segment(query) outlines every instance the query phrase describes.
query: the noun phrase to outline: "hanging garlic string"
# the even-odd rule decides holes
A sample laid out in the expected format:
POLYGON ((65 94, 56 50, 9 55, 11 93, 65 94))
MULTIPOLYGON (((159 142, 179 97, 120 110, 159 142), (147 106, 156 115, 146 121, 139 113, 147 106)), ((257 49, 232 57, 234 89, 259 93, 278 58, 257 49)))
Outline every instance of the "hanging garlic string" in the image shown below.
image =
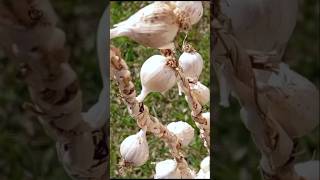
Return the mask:
POLYGON ((111 67, 114 71, 114 80, 118 83, 119 91, 124 102, 127 106, 129 110, 130 115, 136 120, 137 124, 140 128, 144 128, 151 132, 165 142, 168 146, 171 154, 177 163, 177 167, 180 171, 182 176, 187 177, 191 177, 190 170, 182 152, 181 151, 182 144, 181 143, 177 136, 172 133, 156 118, 150 115, 147 107, 141 102, 140 104, 136 99, 136 93, 135 89, 130 72, 126 63, 121 57, 120 51, 114 47, 110 47, 110 63, 111 67))
POLYGON ((166 49, 168 50, 160 50, 161 54, 167 57, 167 65, 173 69, 176 73, 179 78, 178 79, 179 83, 182 85, 181 87, 185 95, 189 106, 192 111, 191 115, 192 115, 194 121, 199 124, 200 134, 200 136, 204 143, 204 145, 207 149, 207 150, 210 155, 210 129, 206 128, 205 128, 208 122, 207 121, 202 115, 202 106, 192 93, 190 87, 189 82, 185 76, 178 62, 175 57, 175 53, 170 50, 166 49))

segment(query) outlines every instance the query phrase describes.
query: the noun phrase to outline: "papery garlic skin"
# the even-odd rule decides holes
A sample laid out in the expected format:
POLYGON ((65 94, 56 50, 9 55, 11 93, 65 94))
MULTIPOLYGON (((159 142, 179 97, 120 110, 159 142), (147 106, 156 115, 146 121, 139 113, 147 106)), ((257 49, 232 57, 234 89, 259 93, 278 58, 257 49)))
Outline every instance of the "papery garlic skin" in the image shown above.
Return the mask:
POLYGON ((199 82, 193 83, 189 83, 192 95, 198 100, 201 105, 204 105, 208 103, 210 99, 210 92, 209 88, 208 88, 204 85, 198 81, 199 82))
POLYGON ((174 134, 181 140, 181 144, 184 146, 186 146, 193 140, 194 134, 194 130, 191 125, 188 124, 188 123, 181 121, 177 121, 179 122, 172 122, 167 125, 167 129, 174 134))
POLYGON ((174 3, 176 6, 176 8, 184 12, 190 19, 191 26, 197 23, 198 23, 201 18, 203 14, 203 9, 202 2, 200 1, 174 1, 174 3))
POLYGON ((156 173, 154 177, 154 179, 181 179, 181 174, 178 168, 177 167, 177 162, 174 160, 169 159, 157 163, 155 169, 156 173))
POLYGON ((146 132, 145 130, 141 130, 136 134, 128 136, 121 144, 120 147, 120 153, 125 162, 131 163, 132 165, 136 166, 140 166, 142 165, 148 160, 149 156, 149 149, 148 144, 146 138, 146 132))
POLYGON ((200 54, 196 52, 184 52, 179 58, 179 65, 182 69, 185 76, 194 80, 198 80, 203 68, 203 60, 200 54))
POLYGON ((141 68, 140 75, 141 82, 142 86, 142 90, 139 96, 136 98, 138 102, 142 102, 147 95, 151 92, 159 92, 163 94, 164 93, 170 89, 175 85, 177 80, 175 72, 173 69, 166 65, 167 61, 165 56, 160 55, 154 55, 145 61, 141 68))
POLYGON ((174 7, 167 2, 155 2, 141 9, 133 15, 126 20, 115 25, 114 26, 116 27, 110 30, 110 39, 121 36, 126 36, 132 39, 142 45, 154 48, 165 49, 170 49, 174 48, 173 40, 177 34, 179 27, 178 23, 177 23, 175 14, 173 13, 174 7))

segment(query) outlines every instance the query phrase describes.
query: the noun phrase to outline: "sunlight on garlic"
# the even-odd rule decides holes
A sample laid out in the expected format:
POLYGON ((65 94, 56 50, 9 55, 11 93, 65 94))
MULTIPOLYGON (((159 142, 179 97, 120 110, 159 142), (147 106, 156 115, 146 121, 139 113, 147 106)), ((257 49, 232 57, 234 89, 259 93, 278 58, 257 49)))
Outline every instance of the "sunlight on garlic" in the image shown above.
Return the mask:
POLYGON ((128 136, 121 144, 120 147, 120 153, 125 162, 132 164, 134 166, 140 166, 142 165, 148 160, 149 156, 149 149, 148 144, 146 138, 146 131, 142 129, 136 134, 128 136))
POLYGON ((179 122, 172 122, 167 125, 167 129, 174 134, 180 139, 183 146, 186 146, 193 140, 194 136, 194 130, 191 125, 188 124, 188 123, 181 121, 177 121, 179 122))
POLYGON ((177 79, 175 73, 173 69, 166 65, 167 61, 165 56, 160 55, 153 55, 143 63, 142 68, 141 66, 140 77, 142 86, 142 90, 140 94, 136 98, 138 102, 142 102, 147 95, 151 92, 159 92, 163 94, 164 93, 173 87, 176 83, 177 79))

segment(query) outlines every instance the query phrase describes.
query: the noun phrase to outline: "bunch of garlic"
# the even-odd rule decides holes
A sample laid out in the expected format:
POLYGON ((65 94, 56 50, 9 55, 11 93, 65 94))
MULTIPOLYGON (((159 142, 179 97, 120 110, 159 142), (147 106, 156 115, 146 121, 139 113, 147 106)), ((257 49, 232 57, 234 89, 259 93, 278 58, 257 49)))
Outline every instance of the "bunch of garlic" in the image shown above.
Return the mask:
POLYGON ((179 122, 172 122, 167 125, 167 129, 174 134, 181 140, 181 144, 184 146, 186 146, 193 140, 194 134, 194 130, 191 125, 188 124, 188 123, 181 121, 177 121, 179 122))
POLYGON ((134 166, 140 166, 142 165, 148 160, 149 156, 149 149, 148 144, 146 138, 146 130, 142 129, 136 134, 128 136, 121 144, 120 147, 120 153, 122 157, 126 163, 129 163, 134 166))
POLYGON ((146 60, 142 66, 141 68, 140 75, 141 82, 142 86, 142 90, 140 94, 136 98, 138 102, 142 102, 147 95, 151 92, 159 92, 163 94, 164 93, 170 89, 175 85, 177 80, 176 75, 174 70, 168 66, 167 65, 167 58, 161 55, 153 55, 153 56, 146 60))
POLYGON ((210 156, 207 156, 207 157, 203 159, 200 165, 200 169, 201 168, 197 174, 196 179, 210 179, 210 156))

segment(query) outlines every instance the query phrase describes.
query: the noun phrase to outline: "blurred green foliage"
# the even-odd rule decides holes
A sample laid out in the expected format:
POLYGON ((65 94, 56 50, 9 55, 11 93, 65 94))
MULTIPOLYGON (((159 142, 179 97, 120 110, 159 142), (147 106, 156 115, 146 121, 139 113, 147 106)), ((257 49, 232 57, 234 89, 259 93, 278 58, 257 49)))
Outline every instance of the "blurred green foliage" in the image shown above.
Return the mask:
MULTIPOLYGON (((25 83, 15 77, 19 68, 12 62, 0 51, 0 150, 0 180, 19 180, 23 179, 28 180, 70 180, 57 158, 55 147, 55 142, 47 136, 37 119, 29 114, 21 108, 24 101, 30 101, 30 97, 25 83)), ((66 32, 68 45, 71 49, 70 63, 78 75, 83 95, 83 104, 84 110, 88 109, 97 99, 102 86, 96 53, 96 46, 95 48, 97 25, 103 11, 106 7, 107 2, 101 1, 95 1, 73 0, 66 1, 62 0, 51 1, 60 19, 59 26, 66 32)))
MULTIPOLYGON (((122 141, 128 136, 136 133, 139 129, 134 119, 130 117, 126 107, 118 96, 118 89, 114 82, 111 85, 110 108, 111 117, 110 121, 111 133, 110 142, 111 147, 110 154, 110 171, 111 177, 134 178, 153 178, 155 171, 155 163, 163 160, 172 158, 165 144, 159 138, 155 137, 151 134, 147 134, 147 137, 150 150, 150 156, 148 161, 141 167, 126 169, 124 176, 119 175, 119 166, 120 158, 119 147, 122 141)), ((191 112, 183 96, 178 96, 178 88, 175 86, 163 96, 159 93, 151 93, 145 98, 145 103, 149 108, 152 115, 160 119, 163 124, 167 124, 171 122, 181 120, 187 122, 195 128, 195 140, 189 146, 183 150, 189 165, 198 171, 200 162, 207 154, 202 142, 198 136, 199 132, 194 123, 190 115, 191 112)), ((145 47, 125 37, 122 37, 112 40, 112 44, 121 49, 123 57, 129 66, 138 95, 141 89, 139 73, 142 65, 144 61, 153 55, 160 54, 158 50, 145 47)), ((202 56, 204 60, 204 69, 200 77, 200 81, 204 84, 209 87, 210 79, 210 65, 209 61, 210 53, 210 27, 209 23, 210 18, 209 3, 205 2, 205 8, 204 15, 199 23, 192 28, 188 35, 187 41, 191 43, 202 56)), ((147 2, 111 2, 110 10, 111 26, 128 18, 139 9, 150 3, 147 2)), ((181 32, 177 41, 180 47, 186 34, 181 32)), ((209 112, 209 105, 204 108, 209 112)), ((178 52, 178 58, 181 52, 178 52)))
MULTIPOLYGON (((256 180, 261 179, 259 169, 260 154, 252 141, 250 134, 246 129, 240 118, 239 112, 240 108, 238 102, 234 99, 232 99, 230 107, 224 108, 218 105, 217 101, 219 101, 218 88, 214 80, 211 81, 214 83, 214 89, 210 89, 215 93, 214 99, 216 100, 214 106, 217 116, 214 120, 214 141, 213 166, 214 170, 213 172, 215 179, 246 180, 256 180)), ((289 64, 292 69, 304 76, 312 82, 319 88, 320 73, 319 55, 319 1, 314 0, 299 1, 299 14, 295 30, 290 40, 284 57, 284 61, 289 64)), ((297 162, 306 161, 313 159, 319 159, 320 156, 319 125, 312 133, 298 140, 298 151, 297 162)))

